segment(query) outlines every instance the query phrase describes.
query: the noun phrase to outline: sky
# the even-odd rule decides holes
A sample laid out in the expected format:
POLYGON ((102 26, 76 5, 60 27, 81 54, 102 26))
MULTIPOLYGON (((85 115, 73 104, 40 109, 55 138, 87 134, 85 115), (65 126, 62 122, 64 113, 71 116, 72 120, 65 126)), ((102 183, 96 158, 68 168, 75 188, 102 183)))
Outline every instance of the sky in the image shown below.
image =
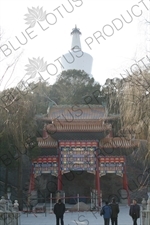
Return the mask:
POLYGON ((72 41, 70 33, 76 24, 82 34, 80 38, 83 51, 90 54, 93 58, 92 74, 95 80, 103 85, 107 78, 121 77, 120 73, 125 75, 124 71, 129 71, 134 68, 136 69, 135 62, 140 61, 138 66, 142 67, 143 65, 140 60, 142 59, 145 64, 149 63, 147 56, 150 58, 148 51, 150 48, 149 40, 150 28, 145 20, 150 20, 150 0, 71 0, 1 0, 0 5, 0 25, 1 29, 0 52, 0 90, 6 89, 16 85, 21 80, 25 77, 31 81, 37 80, 39 76, 30 76, 26 70, 28 65, 34 64, 34 59, 43 59, 43 63, 51 64, 51 75, 46 71, 41 69, 42 79, 47 79, 50 84, 54 83, 58 75, 61 71, 61 67, 57 59, 70 50, 72 41), (33 26, 29 28, 31 24, 26 24, 27 21, 32 23, 33 26), (34 25, 35 17, 37 22, 34 25), (28 60, 33 60, 32 62, 28 60))

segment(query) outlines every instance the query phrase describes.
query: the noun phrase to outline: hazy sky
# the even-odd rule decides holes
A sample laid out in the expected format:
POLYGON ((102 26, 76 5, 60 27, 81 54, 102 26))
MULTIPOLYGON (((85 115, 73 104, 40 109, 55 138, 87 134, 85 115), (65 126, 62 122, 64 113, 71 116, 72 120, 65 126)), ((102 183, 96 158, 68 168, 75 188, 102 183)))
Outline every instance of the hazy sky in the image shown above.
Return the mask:
POLYGON ((50 77, 49 82, 53 82, 61 71, 60 63, 56 61, 61 55, 66 53, 70 50, 71 44, 71 37, 70 33, 76 24, 82 33, 81 40, 82 50, 92 55, 93 59, 93 64, 92 75, 97 81, 103 84, 107 78, 117 77, 125 70, 130 68, 134 62, 144 58, 145 64, 149 63, 146 56, 149 45, 148 39, 150 30, 146 22, 150 17, 150 0, 137 1, 133 0, 29 0, 1 0, 0 7, 0 13, 1 31, 2 35, 1 40, 1 56, 0 83, 1 85, 0 90, 16 85, 26 74, 25 65, 29 64, 28 59, 41 58, 49 64, 54 64, 58 71, 55 76, 50 76, 46 71, 42 74, 44 79, 50 77), (14 68, 14 65, 5 73, 7 66, 11 64, 22 51, 22 53, 14 68), (24 23, 31 20, 33 27, 28 29, 29 25, 24 23), (37 18, 39 22, 34 25, 34 18, 37 18), (39 12, 37 7, 44 9, 39 12), (24 43, 20 45, 19 41, 24 43), (33 10, 28 10, 28 8, 33 10))

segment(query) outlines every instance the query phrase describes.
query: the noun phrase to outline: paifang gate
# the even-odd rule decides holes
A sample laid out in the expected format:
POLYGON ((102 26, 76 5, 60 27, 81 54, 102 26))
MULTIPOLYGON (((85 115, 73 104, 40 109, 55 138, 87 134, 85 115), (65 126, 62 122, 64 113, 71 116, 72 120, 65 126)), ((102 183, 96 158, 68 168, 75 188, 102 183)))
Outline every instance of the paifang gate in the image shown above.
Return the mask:
MULTIPOLYGON (((35 189, 34 181, 35 177, 41 176, 43 174, 51 174, 57 178, 57 192, 62 190, 67 192, 67 186, 63 186, 65 174, 76 171, 84 173, 84 180, 89 179, 87 183, 90 183, 90 179, 87 174, 90 174, 94 177, 94 188, 97 193, 97 202, 99 206, 102 200, 101 195, 101 178, 105 175, 113 173, 121 177, 123 182, 122 188, 126 190, 129 201, 129 195, 126 168, 126 155, 130 153, 137 148, 138 144, 136 141, 122 137, 113 137, 111 122, 119 118, 115 117, 109 117, 106 112, 104 107, 99 105, 82 105, 74 107, 61 105, 50 107, 47 117, 41 118, 45 123, 43 130, 43 136, 38 138, 38 144, 41 150, 40 155, 32 163, 32 168, 29 191, 30 192, 35 189)), ((84 182, 76 184, 74 180, 73 186, 78 188, 87 184, 84 182)), ((70 182, 70 184, 70 190, 72 187, 70 182)))

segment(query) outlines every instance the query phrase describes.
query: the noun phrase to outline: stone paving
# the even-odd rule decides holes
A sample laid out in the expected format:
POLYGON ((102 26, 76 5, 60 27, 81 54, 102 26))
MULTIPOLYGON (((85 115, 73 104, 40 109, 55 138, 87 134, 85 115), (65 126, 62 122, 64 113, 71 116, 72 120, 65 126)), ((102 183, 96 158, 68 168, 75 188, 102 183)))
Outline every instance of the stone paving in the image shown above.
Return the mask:
MULTIPOLYGON (((66 212, 64 216, 64 225, 104 225, 103 217, 100 216, 98 212, 66 212)), ((22 213, 21 216, 20 221, 21 219, 21 225, 54 225, 56 224, 55 220, 55 216, 53 213, 49 213, 47 212, 46 214, 42 213, 37 213, 35 214, 31 213, 27 215, 27 213, 22 213)), ((118 225, 133 225, 131 217, 129 215, 129 207, 127 206, 120 206, 120 211, 118 219, 118 225)), ((138 219, 138 225, 140 225, 140 219, 138 219)))

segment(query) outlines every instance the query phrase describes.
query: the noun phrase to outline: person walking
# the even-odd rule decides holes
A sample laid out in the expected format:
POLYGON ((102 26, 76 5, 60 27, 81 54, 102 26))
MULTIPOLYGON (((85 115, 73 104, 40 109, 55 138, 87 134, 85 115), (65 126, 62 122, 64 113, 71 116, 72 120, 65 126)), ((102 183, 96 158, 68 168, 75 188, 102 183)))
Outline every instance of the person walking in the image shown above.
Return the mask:
POLYGON ((111 224, 114 225, 118 225, 118 214, 120 210, 119 211, 119 206, 116 202, 115 198, 112 198, 112 202, 109 204, 112 210, 111 219, 111 224))
POLYGON ((60 200, 62 199, 58 199, 58 201, 54 206, 54 213, 56 217, 56 225, 59 225, 59 221, 61 221, 61 225, 64 225, 64 222, 63 217, 66 209, 65 208, 65 204, 60 200))
POLYGON ((102 208, 100 213, 101 217, 103 214, 104 221, 104 225, 109 225, 112 212, 112 210, 110 206, 108 205, 108 201, 106 201, 104 206, 102 208))
POLYGON ((137 203, 137 200, 135 199, 133 199, 133 204, 130 205, 129 214, 132 218, 133 222, 133 225, 137 225, 137 219, 140 218, 140 207, 137 203))

